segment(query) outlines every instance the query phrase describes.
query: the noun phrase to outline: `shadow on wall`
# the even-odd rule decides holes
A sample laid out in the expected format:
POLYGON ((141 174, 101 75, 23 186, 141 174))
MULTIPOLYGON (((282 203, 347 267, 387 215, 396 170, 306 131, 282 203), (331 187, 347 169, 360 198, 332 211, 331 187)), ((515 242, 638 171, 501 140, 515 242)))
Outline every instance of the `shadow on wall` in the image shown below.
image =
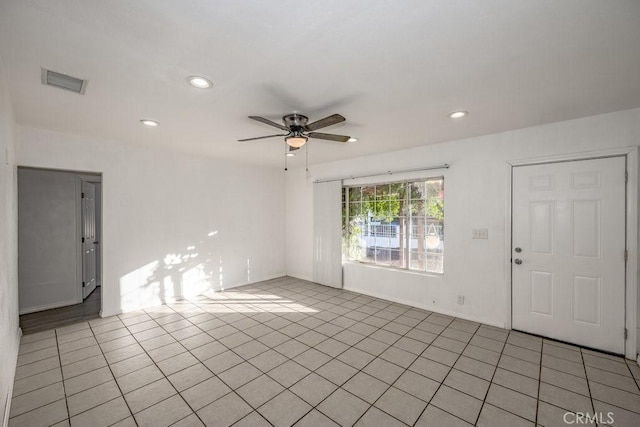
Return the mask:
MULTIPOLYGON (((187 246, 183 251, 166 254, 161 258, 148 263, 122 276, 119 281, 120 293, 120 309, 125 312, 149 306, 162 304, 200 295, 210 291, 224 290, 223 257, 215 254, 215 240, 218 230, 207 233, 196 245, 187 246)), ((247 262, 246 282, 251 281, 250 266, 250 258, 247 262)))

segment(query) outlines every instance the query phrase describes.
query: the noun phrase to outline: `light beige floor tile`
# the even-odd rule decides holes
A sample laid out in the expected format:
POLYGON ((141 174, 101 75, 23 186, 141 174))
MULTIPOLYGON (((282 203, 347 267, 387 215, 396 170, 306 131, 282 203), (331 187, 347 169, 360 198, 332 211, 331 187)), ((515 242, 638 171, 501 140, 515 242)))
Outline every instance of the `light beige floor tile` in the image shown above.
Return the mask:
POLYGON ((15 417, 37 408, 50 404, 65 397, 64 389, 62 382, 58 382, 12 398, 11 403, 10 417, 15 417))
POLYGON ((153 364, 153 361, 144 353, 123 360, 109 365, 113 373, 116 378, 123 376, 153 364))
POLYGON ((425 410, 415 425, 415 427, 430 427, 434 426, 443 427, 468 427, 472 425, 455 416, 444 411, 430 404, 425 410))
POLYGON ((58 355, 57 347, 55 346, 50 347, 19 355, 17 361, 17 366, 20 366, 31 363, 54 357, 58 355))
POLYGON ((191 414, 193 412, 179 394, 171 397, 133 415, 140 427, 156 427, 169 426, 191 414))
POLYGON ((63 376, 65 380, 100 368, 107 366, 107 362, 102 354, 100 354, 89 358, 62 366, 62 370, 63 376))
POLYGON ((452 369, 443 384, 463 392, 483 401, 485 397, 490 384, 489 381, 484 380, 456 369, 452 369))
POLYGON ((196 427, 205 426, 195 413, 193 413, 177 422, 173 424, 172 423, 172 427, 196 427))
POLYGON ((82 349, 60 355, 60 359, 63 366, 93 357, 97 356, 103 353, 98 345, 91 345, 93 346, 86 347, 82 349))
POLYGON ((294 394, 287 390, 281 393, 263 405, 258 410, 259 413, 275 426, 291 426, 313 408, 294 394))
POLYGON ((139 344, 135 343, 130 345, 123 347, 117 349, 109 352, 104 353, 105 358, 109 364, 113 364, 118 362, 135 356, 144 353, 143 348, 139 344))
POLYGON ((475 423, 480 411, 483 402, 479 400, 449 387, 443 385, 441 386, 431 402, 431 404, 472 424, 476 424, 475 423))
POLYGON ((163 378, 162 372, 154 365, 150 365, 116 379, 123 393, 128 393, 139 388, 163 378))
POLYGON ((20 340, 20 344, 27 344, 32 342, 41 340, 46 339, 55 338, 55 330, 47 330, 49 331, 44 331, 36 333, 23 335, 20 340))
POLYGON ((231 425, 244 417, 252 411, 251 407, 238 396, 234 393, 230 393, 197 411, 198 416, 202 419, 205 425, 217 425, 224 426, 231 425))
POLYGON ((363 372, 359 372, 343 385, 342 388, 343 388, 361 399, 371 404, 372 404, 381 396, 382 396, 389 387, 389 385, 363 372))
POLYGON ((77 340, 71 341, 65 343, 61 343, 58 345, 59 353, 62 354, 66 353, 87 347, 92 346, 97 344, 97 342, 93 336, 88 336, 90 337, 82 338, 77 340))
POLYGON ((356 427, 402 427, 407 425, 402 422, 388 414, 375 407, 371 407, 355 424, 356 427))
POLYGON ((93 371, 74 377, 64 381, 66 395, 69 396, 80 392, 104 383, 114 379, 108 367, 104 367, 93 371))
POLYGON ((185 352, 156 363, 157 365, 166 377, 180 371, 189 367, 200 363, 198 359, 188 352, 185 352))
POLYGON ((159 380, 123 395, 131 411, 135 414, 151 406, 172 396, 178 392, 175 389, 165 377, 159 380))
POLYGON ((589 385, 592 398, 607 403, 612 404, 621 408, 638 413, 640 414, 640 395, 602 384, 589 381, 589 385))
POLYGON ((122 395, 114 380, 110 381, 76 394, 67 398, 69 414, 72 417, 81 413, 118 397, 122 395))
POLYGON ((405 392, 394 387, 391 387, 381 396, 379 400, 375 402, 375 406, 380 409, 409 425, 413 425, 417 420, 427 405, 427 403, 405 392))
POLYGON ((588 397, 551 385, 544 383, 540 384, 539 398, 540 400, 573 412, 578 412, 589 413, 593 411, 591 401, 588 397))
POLYGON ((486 398, 486 402, 514 414, 531 421, 535 423, 536 417, 537 403, 536 399, 530 397, 503 387, 496 384, 492 384, 486 398))
POLYGON ((92 330, 87 328, 88 329, 84 329, 74 332, 57 336, 58 345, 64 344, 73 341, 86 338, 92 338, 93 334, 92 330))
MULTIPOLYGON (((404 372, 404 368, 380 358, 376 358, 363 369, 364 372, 386 383, 391 384, 404 372)), ((332 362, 330 362, 317 371, 318 373, 332 362)), ((332 379, 327 377, 328 379, 332 379)))
POLYGON ((50 426, 64 420, 68 417, 66 401, 62 399, 18 416, 9 419, 9 426, 14 427, 39 427, 50 426))
POLYGON ((96 334, 95 336, 98 343, 105 343, 113 340, 131 335, 128 329, 124 327, 115 329, 105 332, 101 334, 96 334))
POLYGON ((640 390, 635 380, 631 377, 621 375, 613 373, 614 372, 605 371, 587 366, 586 368, 587 374, 587 378, 591 381, 617 388, 636 394, 640 394, 640 390))
POLYGON ((317 406, 318 410, 340 425, 353 425, 366 411, 371 405, 342 389, 338 389, 317 406))
POLYGON ((313 406, 315 406, 336 390, 338 386, 326 379, 320 376, 315 373, 311 373, 299 381, 290 388, 291 391, 313 406))
POLYGON ((55 356, 35 362, 16 367, 15 379, 17 380, 21 379, 44 372, 48 371, 52 369, 60 367, 60 360, 58 356, 55 356))
POLYGON ((21 343, 18 352, 19 356, 28 353, 52 347, 56 347, 57 343, 56 338, 50 337, 52 338, 47 338, 30 342, 25 343, 21 343))
POLYGON ((530 421, 496 407, 489 404, 485 404, 482 409, 477 425, 479 427, 491 427, 499 425, 513 427, 532 427, 536 424, 530 421))
POLYGON ((181 395, 192 408, 193 410, 197 411, 207 405, 217 400, 232 391, 232 390, 217 377, 212 377, 192 387, 181 392, 181 395))
POLYGON ((282 392, 284 389, 280 384, 266 375, 261 375, 261 376, 247 383, 236 390, 237 393, 248 403, 254 408, 257 408, 282 392))
POLYGON ((311 411, 295 424, 296 427, 339 427, 336 423, 315 409, 311 411))
POLYGON ((267 373, 269 376, 285 387, 290 387, 311 372, 308 369, 300 365, 293 361, 289 361, 273 369, 267 373))
POLYGON ((83 427, 87 426, 98 427, 109 426, 125 419, 131 415, 122 396, 115 399, 98 406, 71 418, 70 421, 71 427, 83 427))
POLYGON ((586 379, 554 370, 543 366, 541 369, 541 381, 545 383, 550 384, 587 396, 589 396, 589 389, 586 379))
POLYGON ((62 377, 60 368, 56 368, 51 370, 15 381, 13 388, 13 396, 15 397, 50 385, 62 381, 62 377))
MULTIPOLYGON (((198 362, 198 363, 175 373, 167 377, 169 380, 178 391, 183 391, 209 378, 213 375, 204 365, 198 362)), ((233 378, 233 381, 239 382, 240 373, 238 373, 238 378, 233 378)), ((220 378, 226 382, 224 378, 220 378)), ((248 365, 254 369, 251 365, 248 365)))
POLYGON ((527 395, 536 399, 538 395, 538 381, 526 376, 499 368, 496 371, 492 381, 497 384, 510 389, 527 395))

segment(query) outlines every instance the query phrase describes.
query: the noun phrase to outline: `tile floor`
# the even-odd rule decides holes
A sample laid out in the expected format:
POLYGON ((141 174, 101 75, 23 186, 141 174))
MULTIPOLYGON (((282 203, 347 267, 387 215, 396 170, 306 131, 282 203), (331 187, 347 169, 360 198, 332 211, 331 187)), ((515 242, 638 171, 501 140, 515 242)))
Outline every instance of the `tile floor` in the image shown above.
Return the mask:
POLYGON ((229 426, 407 426, 524 426, 528 425, 567 426, 562 417, 576 425, 574 412, 587 413, 605 423, 621 426, 640 426, 640 368, 632 361, 405 306, 347 291, 330 288, 291 278, 281 278, 191 300, 24 336, 20 347, 9 426, 135 426, 229 426))

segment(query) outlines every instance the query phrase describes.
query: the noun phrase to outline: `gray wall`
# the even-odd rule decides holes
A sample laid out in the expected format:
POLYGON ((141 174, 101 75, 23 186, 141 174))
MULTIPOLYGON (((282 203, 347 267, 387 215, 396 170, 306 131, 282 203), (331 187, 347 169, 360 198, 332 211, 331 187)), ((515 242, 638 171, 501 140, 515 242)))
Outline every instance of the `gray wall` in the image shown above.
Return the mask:
POLYGON ((78 281, 78 244, 79 234, 77 204, 78 194, 76 173, 67 172, 19 168, 18 173, 18 246, 19 254, 18 269, 20 314, 78 303, 79 290, 78 281))

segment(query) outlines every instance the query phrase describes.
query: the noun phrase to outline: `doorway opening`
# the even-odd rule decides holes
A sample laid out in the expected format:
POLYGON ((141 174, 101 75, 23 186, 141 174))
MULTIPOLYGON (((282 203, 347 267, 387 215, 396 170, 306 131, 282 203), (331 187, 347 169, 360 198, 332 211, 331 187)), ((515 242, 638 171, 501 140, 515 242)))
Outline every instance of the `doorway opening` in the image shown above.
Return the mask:
POLYGON ((102 225, 102 175, 98 173, 18 167, 18 269, 20 325, 25 334, 59 327, 99 317, 102 305, 101 255, 102 225))

